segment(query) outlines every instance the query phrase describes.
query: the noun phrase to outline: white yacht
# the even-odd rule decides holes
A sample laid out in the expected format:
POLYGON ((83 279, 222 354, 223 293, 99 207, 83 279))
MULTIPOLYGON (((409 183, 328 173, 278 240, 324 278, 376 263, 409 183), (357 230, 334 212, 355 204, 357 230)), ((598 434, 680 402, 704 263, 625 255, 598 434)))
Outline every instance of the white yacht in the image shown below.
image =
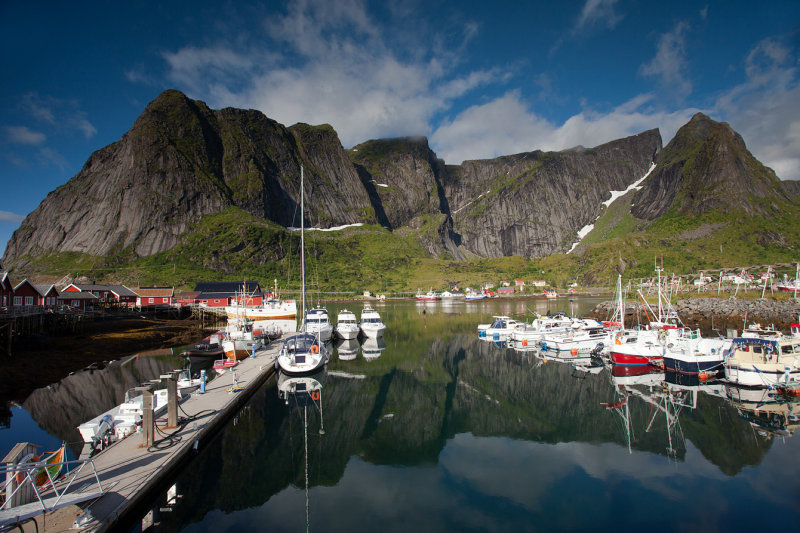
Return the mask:
POLYGON ((303 331, 318 336, 321 342, 326 342, 331 339, 333 331, 333 326, 330 321, 328 313, 325 308, 317 308, 309 310, 307 314, 306 313, 303 331))
POLYGON ((355 339, 358 335, 360 329, 354 313, 346 309, 342 309, 337 316, 337 323, 335 328, 335 332, 338 338, 347 340, 351 339, 355 339))
POLYGON ((378 312, 367 303, 361 313, 361 319, 360 326, 362 331, 367 338, 377 338, 382 336, 386 328, 378 312))

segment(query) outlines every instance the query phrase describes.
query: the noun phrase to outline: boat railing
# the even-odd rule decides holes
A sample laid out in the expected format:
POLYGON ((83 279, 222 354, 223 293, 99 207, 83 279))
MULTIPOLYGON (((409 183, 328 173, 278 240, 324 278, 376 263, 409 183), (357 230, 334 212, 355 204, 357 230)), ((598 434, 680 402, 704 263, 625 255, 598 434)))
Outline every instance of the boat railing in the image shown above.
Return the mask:
POLYGON ((0 507, 0 526, 15 522, 24 518, 55 510, 62 507, 102 496, 104 491, 92 458, 87 458, 50 463, 45 460, 36 462, 17 464, 7 464, 0 467, 0 476, 6 478, 0 492, 6 496, 0 507), (35 501, 12 507, 16 494, 22 490, 30 490, 31 488, 35 496, 35 501), (87 479, 95 478, 96 490, 89 490, 92 481, 75 486, 75 481, 87 465, 92 470, 87 479), (67 472, 60 476, 59 472, 67 472), (58 472, 54 476, 53 471, 58 472))

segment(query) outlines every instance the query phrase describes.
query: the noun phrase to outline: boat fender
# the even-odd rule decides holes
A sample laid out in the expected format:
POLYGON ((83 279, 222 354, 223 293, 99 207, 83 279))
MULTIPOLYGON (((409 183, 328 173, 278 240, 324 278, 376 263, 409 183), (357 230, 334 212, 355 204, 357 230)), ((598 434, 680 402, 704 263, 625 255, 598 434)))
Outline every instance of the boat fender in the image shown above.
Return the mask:
POLYGON ((578 353, 578 349, 576 348, 572 348, 571 351, 571 355, 576 356, 578 353))
POLYGON ((320 392, 318 391, 312 391, 311 394, 311 398, 316 401, 319 400, 320 396, 320 392))
POLYGON ((528 341, 527 340, 523 340, 522 342, 522 346, 526 346, 528 345, 528 341))
POLYGON ((314 354, 318 353, 319 351, 319 346, 317 345, 312 345, 310 349, 310 352, 314 354))

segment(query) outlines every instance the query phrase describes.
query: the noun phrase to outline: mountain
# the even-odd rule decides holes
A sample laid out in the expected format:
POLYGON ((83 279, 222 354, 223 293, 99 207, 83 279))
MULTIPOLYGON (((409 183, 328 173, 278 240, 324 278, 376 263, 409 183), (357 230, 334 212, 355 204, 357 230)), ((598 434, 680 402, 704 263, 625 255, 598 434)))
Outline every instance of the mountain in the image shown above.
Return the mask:
POLYGON ((174 274, 181 265, 190 280, 211 271, 228 275, 284 276, 296 257, 288 227, 299 226, 299 177, 301 165, 306 175, 306 225, 325 228, 363 224, 362 228, 319 234, 311 259, 338 267, 320 283, 342 287, 370 279, 398 285, 391 272, 402 268, 406 282, 440 279, 454 271, 484 272, 483 258, 523 257, 546 262, 524 264, 524 269, 563 278, 599 279, 596 275, 643 264, 637 256, 664 247, 666 237, 676 237, 672 247, 711 238, 733 240, 735 255, 698 253, 697 260, 719 265, 746 256, 789 260, 797 248, 797 203, 800 187, 783 181, 751 155, 741 137, 728 126, 697 113, 664 148, 657 129, 590 148, 578 147, 558 152, 534 151, 449 166, 431 150, 425 137, 370 140, 345 151, 332 127, 301 124, 285 127, 255 110, 215 109, 170 89, 151 102, 120 141, 94 152, 78 174, 46 197, 13 234, 1 262, 8 268, 30 275, 82 272, 96 268, 119 280, 122 267, 151 273, 170 263, 174 274), (607 206, 613 191, 624 191, 647 176, 637 187, 607 206), (437 263, 431 273, 429 259, 461 261, 463 268, 437 263))

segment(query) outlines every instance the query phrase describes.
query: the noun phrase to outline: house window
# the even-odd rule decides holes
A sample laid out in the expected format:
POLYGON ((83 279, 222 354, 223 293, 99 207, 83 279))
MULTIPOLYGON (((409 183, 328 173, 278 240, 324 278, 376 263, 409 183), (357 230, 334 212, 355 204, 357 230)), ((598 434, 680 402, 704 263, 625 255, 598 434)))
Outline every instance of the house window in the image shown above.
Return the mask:
POLYGON ((147 303, 152 303, 150 304, 154 303, 154 298, 149 298, 148 300, 150 301, 147 303))
POLYGON ((33 297, 31 296, 25 296, 25 305, 28 306, 32 306, 33 304, 33 297))
POLYGON ((219 303, 219 299, 215 299, 214 302, 215 303, 219 303))
POLYGON ((72 300, 71 302, 71 306, 76 308, 80 307, 80 300, 72 300))
POLYGON ((166 298, 162 298, 162 303, 168 303, 168 299, 166 298))
POLYGON ((22 297, 20 296, 14 296, 14 306, 21 306, 22 304, 22 297))

